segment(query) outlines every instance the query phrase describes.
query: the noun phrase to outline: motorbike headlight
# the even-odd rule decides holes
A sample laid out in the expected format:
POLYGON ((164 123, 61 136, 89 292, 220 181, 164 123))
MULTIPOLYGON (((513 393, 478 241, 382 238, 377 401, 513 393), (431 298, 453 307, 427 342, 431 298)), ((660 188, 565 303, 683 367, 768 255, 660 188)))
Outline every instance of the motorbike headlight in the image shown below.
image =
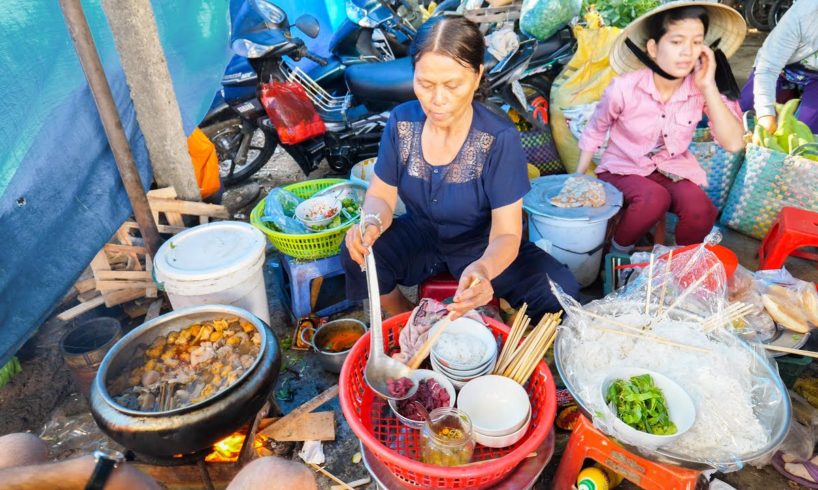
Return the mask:
POLYGON ((286 20, 286 15, 280 8, 266 0, 252 0, 253 4, 258 12, 262 15, 265 20, 277 25, 282 23, 286 20))
POLYGON ((237 39, 232 44, 232 50, 238 55, 249 59, 260 58, 272 49, 268 46, 258 44, 246 39, 237 39))

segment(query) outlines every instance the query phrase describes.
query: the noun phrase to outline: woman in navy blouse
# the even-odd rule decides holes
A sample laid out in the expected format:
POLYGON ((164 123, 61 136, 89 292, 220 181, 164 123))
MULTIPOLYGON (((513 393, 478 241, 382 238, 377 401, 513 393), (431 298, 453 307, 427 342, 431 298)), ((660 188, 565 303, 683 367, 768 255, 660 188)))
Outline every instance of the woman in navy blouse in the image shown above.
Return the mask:
POLYGON ((522 197, 530 190, 526 158, 515 126, 473 100, 483 76, 484 39, 476 24, 460 16, 433 18, 421 27, 409 52, 414 64, 414 90, 418 100, 402 104, 393 110, 382 138, 374 174, 362 209, 363 237, 358 226, 350 228, 341 252, 347 279, 347 295, 351 300, 367 298, 366 279, 360 268, 369 245, 375 254, 383 310, 391 316, 414 307, 402 294, 396 285, 415 286, 427 278, 447 271, 459 279, 459 287, 449 308, 457 316, 487 303, 495 296, 504 298, 515 308, 527 301, 529 315, 538 320, 543 313, 559 310, 559 305, 550 291, 546 277, 550 277, 575 298, 580 288, 568 269, 529 241, 522 241, 522 197), (393 212, 398 195, 406 203, 407 213, 393 220, 393 212), (466 290, 474 278, 480 279, 477 285, 466 290))

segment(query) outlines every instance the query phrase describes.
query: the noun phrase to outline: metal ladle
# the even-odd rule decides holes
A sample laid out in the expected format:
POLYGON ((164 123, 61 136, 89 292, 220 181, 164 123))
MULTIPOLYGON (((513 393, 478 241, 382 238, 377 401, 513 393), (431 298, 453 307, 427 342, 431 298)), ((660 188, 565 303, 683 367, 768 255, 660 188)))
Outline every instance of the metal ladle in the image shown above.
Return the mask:
POLYGON ((366 256, 366 274, 370 307, 370 351, 364 374, 365 382, 379 395, 388 399, 400 400, 411 397, 417 391, 419 383, 412 378, 413 370, 406 365, 386 355, 384 351, 383 331, 381 313, 380 296, 374 254, 370 247, 366 256), (412 380, 413 386, 403 397, 396 397, 389 392, 388 385, 389 380, 397 380, 404 377, 412 380))

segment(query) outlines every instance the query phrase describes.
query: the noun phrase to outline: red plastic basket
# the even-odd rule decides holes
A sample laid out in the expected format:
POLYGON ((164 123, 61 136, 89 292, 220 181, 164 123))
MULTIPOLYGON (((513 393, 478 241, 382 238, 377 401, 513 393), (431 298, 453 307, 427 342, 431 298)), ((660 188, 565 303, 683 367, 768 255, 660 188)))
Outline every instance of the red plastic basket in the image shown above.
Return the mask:
MULTIPOLYGON (((476 445, 472 462, 487 462, 456 467, 443 467, 420 462, 419 431, 403 425, 391 411, 386 401, 374 393, 365 382, 364 371, 370 347, 369 332, 352 347, 340 375, 339 386, 340 403, 345 417, 353 431, 365 447, 398 478, 408 486, 415 488, 486 488, 500 481, 545 440, 553 425, 556 408, 556 398, 554 381, 545 362, 541 362, 525 387, 530 396, 532 411, 531 425, 526 435, 514 445, 508 448, 494 449, 476 445)), ((399 334, 409 317, 408 312, 383 321, 385 352, 397 351, 399 334)), ((510 327, 491 319, 485 319, 497 339, 504 340, 508 334, 510 327)))

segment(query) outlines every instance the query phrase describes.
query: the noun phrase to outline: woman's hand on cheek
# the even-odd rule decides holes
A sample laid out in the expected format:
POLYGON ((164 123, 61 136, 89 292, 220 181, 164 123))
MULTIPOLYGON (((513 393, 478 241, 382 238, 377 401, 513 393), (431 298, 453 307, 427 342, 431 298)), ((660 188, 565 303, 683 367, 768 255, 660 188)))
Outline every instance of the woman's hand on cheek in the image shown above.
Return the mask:
POLYGON ((714 53, 708 46, 703 46, 702 52, 696 65, 693 72, 693 77, 694 83, 699 90, 703 93, 708 90, 716 88, 715 76, 716 70, 716 62, 714 53))
POLYGON ((477 261, 466 267, 461 275, 457 291, 454 296, 453 303, 447 306, 452 315, 452 319, 456 319, 473 309, 488 304, 491 300, 494 294, 486 267, 477 261))

